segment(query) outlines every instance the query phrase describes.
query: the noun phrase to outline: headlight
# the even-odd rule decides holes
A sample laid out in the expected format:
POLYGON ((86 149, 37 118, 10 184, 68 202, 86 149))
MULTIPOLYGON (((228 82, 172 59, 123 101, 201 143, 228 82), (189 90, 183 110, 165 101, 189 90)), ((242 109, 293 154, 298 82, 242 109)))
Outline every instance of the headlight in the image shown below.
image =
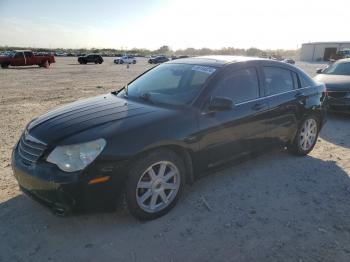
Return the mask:
POLYGON ((68 172, 73 172, 84 169, 88 165, 95 160, 97 156, 101 153, 107 143, 103 138, 84 143, 62 146, 58 146, 51 152, 47 158, 48 162, 55 164, 62 170, 68 172))

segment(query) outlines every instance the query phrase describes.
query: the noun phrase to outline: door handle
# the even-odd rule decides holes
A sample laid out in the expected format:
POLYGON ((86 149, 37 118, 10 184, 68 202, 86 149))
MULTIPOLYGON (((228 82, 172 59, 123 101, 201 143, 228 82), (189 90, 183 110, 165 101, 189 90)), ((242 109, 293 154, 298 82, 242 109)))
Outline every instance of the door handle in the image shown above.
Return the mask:
POLYGON ((259 103, 255 104, 253 107, 252 105, 252 110, 259 111, 267 107, 267 105, 265 104, 260 104, 259 103))

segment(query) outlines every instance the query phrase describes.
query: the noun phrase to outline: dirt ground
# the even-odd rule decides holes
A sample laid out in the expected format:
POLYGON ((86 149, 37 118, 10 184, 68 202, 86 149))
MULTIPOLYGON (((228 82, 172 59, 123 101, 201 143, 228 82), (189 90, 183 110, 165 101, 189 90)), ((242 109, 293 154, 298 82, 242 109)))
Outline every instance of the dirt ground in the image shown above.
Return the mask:
MULTIPOLYGON (((331 114, 312 153, 306 157, 295 157, 282 150, 268 152, 261 156, 214 173, 199 180, 191 187, 187 187, 176 207, 164 217, 148 222, 141 222, 131 217, 123 207, 114 213, 88 213, 62 218, 54 216, 45 208, 22 195, 12 174, 10 161, 11 151, 27 122, 36 116, 63 104, 82 98, 109 92, 118 88, 149 67, 144 59, 127 69, 125 65, 114 65, 111 58, 106 58, 102 65, 78 65, 75 58, 57 58, 57 62, 49 70, 37 67, 0 69, 0 261, 192 261, 350 261, 350 116, 331 114)), ((297 64, 313 75, 318 64, 297 64)))

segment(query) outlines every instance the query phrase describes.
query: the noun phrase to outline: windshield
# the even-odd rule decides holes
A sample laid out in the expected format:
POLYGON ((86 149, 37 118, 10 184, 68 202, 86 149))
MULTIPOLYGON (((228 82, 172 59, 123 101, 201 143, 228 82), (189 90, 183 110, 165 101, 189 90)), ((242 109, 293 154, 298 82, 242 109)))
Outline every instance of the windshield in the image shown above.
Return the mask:
POLYGON ((204 84, 211 74, 212 74, 217 70, 213 67, 196 65, 182 64, 162 64, 152 69, 129 84, 126 91, 125 90, 119 94, 132 98, 141 99, 153 103, 157 103, 173 105, 184 105, 190 103, 199 92, 204 84))
POLYGON ((350 75, 350 61, 349 63, 345 63, 344 62, 340 63, 335 63, 326 68, 322 73, 324 74, 341 75, 350 75))

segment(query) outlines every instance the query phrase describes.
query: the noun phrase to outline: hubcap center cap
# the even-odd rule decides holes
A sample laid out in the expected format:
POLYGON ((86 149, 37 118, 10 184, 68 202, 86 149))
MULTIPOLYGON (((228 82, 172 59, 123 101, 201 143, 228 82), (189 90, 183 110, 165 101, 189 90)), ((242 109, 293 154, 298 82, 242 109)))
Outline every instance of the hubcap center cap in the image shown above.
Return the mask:
POLYGON ((154 191, 158 191, 157 190, 161 189, 162 184, 162 180, 160 179, 158 179, 154 181, 152 187, 154 191))

